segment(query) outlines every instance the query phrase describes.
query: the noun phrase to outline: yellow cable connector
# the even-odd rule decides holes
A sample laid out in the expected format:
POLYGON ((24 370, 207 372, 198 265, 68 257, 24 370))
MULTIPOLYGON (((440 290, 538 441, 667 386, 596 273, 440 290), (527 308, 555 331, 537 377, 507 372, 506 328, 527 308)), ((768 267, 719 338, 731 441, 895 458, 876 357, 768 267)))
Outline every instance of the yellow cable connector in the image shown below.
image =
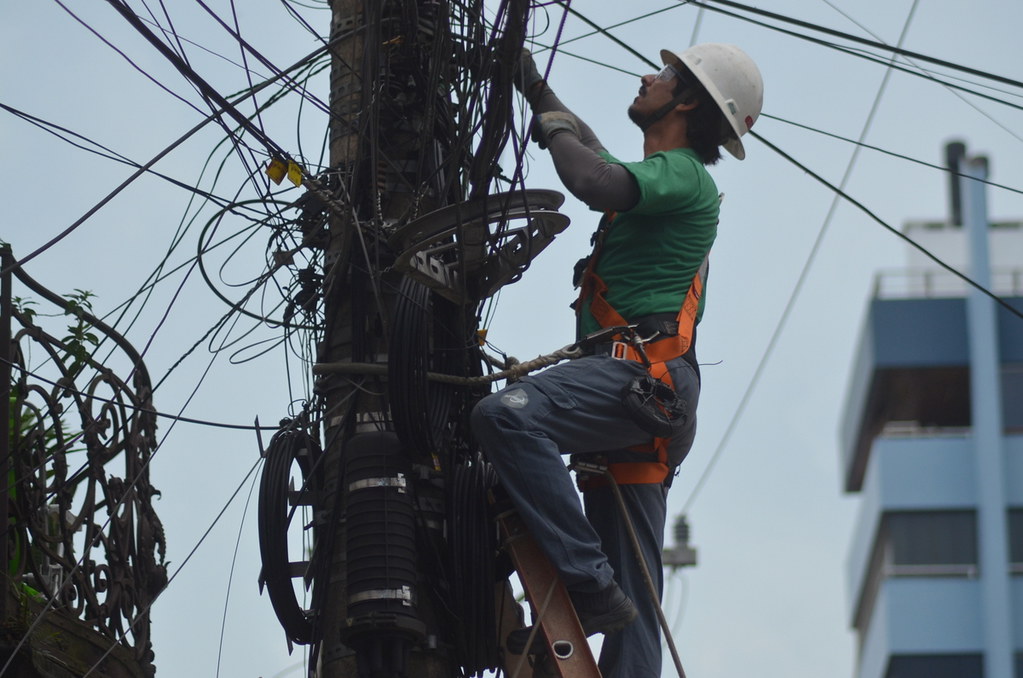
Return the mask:
POLYGON ((283 160, 275 157, 270 160, 265 172, 271 180, 276 184, 280 184, 284 178, 287 172, 287 167, 283 160))
POLYGON ((476 333, 477 335, 477 339, 479 346, 483 347, 486 343, 486 339, 488 330, 486 328, 482 329, 478 329, 476 333))
POLYGON ((295 161, 289 161, 287 169, 287 177, 296 187, 302 185, 303 179, 303 174, 302 169, 295 161))

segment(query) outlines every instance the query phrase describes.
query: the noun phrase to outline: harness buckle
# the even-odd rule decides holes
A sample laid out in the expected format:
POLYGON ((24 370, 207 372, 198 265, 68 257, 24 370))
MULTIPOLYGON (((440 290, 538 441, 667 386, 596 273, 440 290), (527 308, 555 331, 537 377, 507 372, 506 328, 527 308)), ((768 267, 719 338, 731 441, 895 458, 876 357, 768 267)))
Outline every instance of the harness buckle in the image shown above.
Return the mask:
POLYGON ((628 342, 619 340, 611 341, 611 347, 610 356, 615 359, 622 360, 628 359, 628 350, 631 344, 628 342))

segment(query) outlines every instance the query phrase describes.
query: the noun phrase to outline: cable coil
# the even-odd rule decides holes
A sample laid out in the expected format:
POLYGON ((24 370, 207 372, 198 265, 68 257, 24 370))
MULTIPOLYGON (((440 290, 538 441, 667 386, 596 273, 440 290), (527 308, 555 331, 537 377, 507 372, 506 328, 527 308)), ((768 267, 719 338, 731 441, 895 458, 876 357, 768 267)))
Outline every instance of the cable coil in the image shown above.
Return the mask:
POLYGON ((451 470, 448 502, 449 544, 454 612, 461 622, 456 644, 460 664, 468 676, 481 676, 485 670, 497 668, 499 660, 499 644, 497 624, 495 587, 498 581, 496 562, 498 547, 496 525, 489 511, 488 493, 497 483, 496 474, 490 465, 480 460, 457 465, 451 470))
POLYGON ((321 451, 318 443, 306 430, 294 428, 294 422, 286 419, 269 443, 260 482, 258 509, 258 532, 262 569, 260 580, 261 587, 265 586, 275 613, 290 640, 299 644, 309 644, 315 640, 314 626, 311 612, 303 608, 298 601, 293 582, 294 576, 288 549, 288 532, 294 513, 292 506, 311 504, 315 496, 313 491, 314 473, 321 451), (294 495, 290 486, 291 470, 296 463, 299 467, 303 483, 302 488, 294 495))

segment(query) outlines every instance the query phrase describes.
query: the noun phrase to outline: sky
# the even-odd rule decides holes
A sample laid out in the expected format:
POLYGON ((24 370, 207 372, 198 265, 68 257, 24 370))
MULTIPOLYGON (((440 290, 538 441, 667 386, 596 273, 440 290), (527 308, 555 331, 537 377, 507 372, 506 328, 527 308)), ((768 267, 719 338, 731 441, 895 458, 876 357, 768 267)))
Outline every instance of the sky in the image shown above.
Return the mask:
MULTIPOLYGON (((699 565, 670 575, 664 606, 689 677, 765 675, 848 678, 855 670, 855 645, 845 571, 858 498, 842 492, 839 439, 852 363, 877 271, 903 267, 906 246, 897 236, 765 144, 746 137, 747 160, 726 159, 710 170, 725 196, 699 339, 703 378, 697 441, 670 493, 669 515, 687 514, 699 565)), ((871 49, 879 61, 864 60, 854 44, 771 18, 758 24, 690 4, 640 1, 627 3, 573 3, 573 8, 654 61, 660 48, 683 49, 693 42, 737 43, 758 63, 765 83, 764 113, 753 130, 897 229, 906 221, 947 217, 948 176, 941 169, 945 144, 956 138, 990 161, 992 182, 987 196, 992 220, 1023 219, 1020 88, 917 60, 898 60, 907 71, 886 69, 889 53, 871 49), (920 75, 921 71, 991 98, 955 91, 920 75), (854 48, 848 54, 820 42, 854 48)), ((215 209, 195 207, 186 191, 147 175, 133 182, 84 223, 25 266, 34 278, 54 291, 91 290, 98 315, 114 314, 166 256, 170 275, 154 289, 134 323, 118 325, 145 357, 153 378, 166 378, 154 397, 160 411, 230 424, 272 424, 291 412, 308 387, 308 368, 282 347, 258 343, 278 335, 243 319, 205 344, 175 364, 228 309, 189 264, 203 238, 240 231, 242 224, 213 221, 215 209)), ((166 526, 172 582, 151 611, 159 676, 279 677, 303 675, 301 647, 291 654, 266 596, 259 596, 255 481, 259 447, 254 432, 162 421, 150 480, 163 493, 154 506, 166 526)), ((77 21, 54 0, 0 7, 0 103, 72 130, 138 162, 148 161, 206 115, 198 95, 106 2, 74 3, 77 21)), ((759 7, 781 15, 1011 79, 1023 79, 1017 52, 1023 5, 1005 0, 959 3, 948 0, 774 0, 759 7)), ((65 230, 131 174, 133 169, 86 152, 0 109, 0 192, 5 206, 0 235, 22 258, 65 230)), ((586 253, 596 217, 571 197, 561 209, 573 223, 498 300, 487 338, 502 350, 525 360, 572 342, 571 265, 586 253)), ((550 64, 550 84, 619 159, 641 158, 641 135, 624 114, 649 66, 572 15, 562 30, 562 46, 550 64)), ((194 4, 183 0, 166 7, 194 68, 224 94, 250 86, 237 43, 194 4)), ((216 185, 219 194, 256 198, 237 154, 221 144, 223 131, 208 126, 158 162, 156 170, 189 184, 216 185)), ((294 64, 319 45, 280 0, 249 0, 236 9, 241 34, 277 65, 294 64)), ((319 161, 326 123, 323 113, 292 95, 262 116, 263 129, 290 154, 319 161)), ((221 293, 232 298, 265 268, 265 237, 231 241, 206 258, 221 293)), ((562 9, 552 4, 535 12, 536 60, 546 70, 562 9)), ((561 190, 548 156, 534 146, 528 152, 526 186, 561 190)), ((324 35, 330 14, 319 1, 289 5, 324 35)), ((320 74, 306 85, 321 100, 327 100, 327 78, 320 74)), ((230 2, 208 3, 222 17, 232 17, 230 2)), ((258 81, 267 71, 250 62, 258 81)))

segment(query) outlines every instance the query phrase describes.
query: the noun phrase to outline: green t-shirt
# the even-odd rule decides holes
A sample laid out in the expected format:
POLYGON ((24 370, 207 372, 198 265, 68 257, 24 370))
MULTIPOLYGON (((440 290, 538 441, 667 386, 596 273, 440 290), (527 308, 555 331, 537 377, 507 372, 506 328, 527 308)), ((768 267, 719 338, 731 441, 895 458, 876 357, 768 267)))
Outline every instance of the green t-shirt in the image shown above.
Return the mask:
MULTIPOLYGON (((716 186, 695 152, 688 148, 654 153, 639 162, 621 162, 606 152, 602 154, 606 161, 624 166, 635 177, 640 193, 639 203, 629 211, 617 213, 609 225, 602 222, 605 231, 596 272, 608 287, 607 300, 628 321, 650 314, 679 311, 693 279, 716 238, 719 210, 719 194, 716 186)), ((579 320, 580 336, 599 330, 600 326, 591 314, 586 299, 579 320)), ((701 299, 697 322, 702 315, 704 298, 701 299)))

